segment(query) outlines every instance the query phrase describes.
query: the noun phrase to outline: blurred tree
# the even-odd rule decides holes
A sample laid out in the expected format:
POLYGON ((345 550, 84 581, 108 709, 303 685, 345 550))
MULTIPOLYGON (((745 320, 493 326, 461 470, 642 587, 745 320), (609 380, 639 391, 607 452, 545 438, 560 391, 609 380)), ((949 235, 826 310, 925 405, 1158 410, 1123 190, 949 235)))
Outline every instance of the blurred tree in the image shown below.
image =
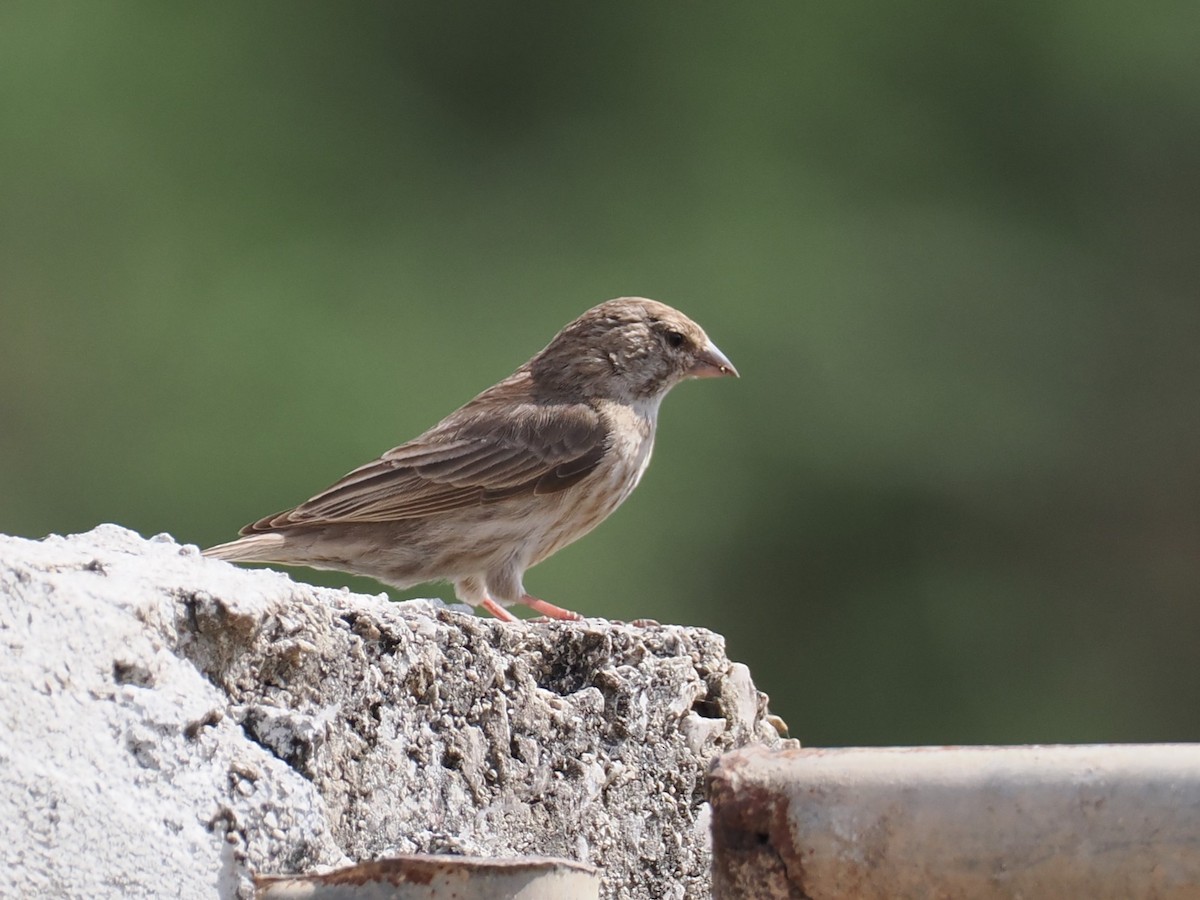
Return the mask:
MULTIPOLYGON (((637 292, 678 305, 703 324, 743 371, 742 381, 678 391, 666 405, 655 463, 638 493, 607 526, 530 573, 530 587, 551 600, 598 614, 692 622, 723 631, 804 741, 828 744, 1200 739, 1200 677, 1193 637, 1200 627, 1200 353, 1200 253, 1200 58, 1194 47, 1196 13, 1177 4, 772 5, 756 6, 369 4, 211 4, 195 8, 132 1, 108 4, 9 4, 0 9, 0 299, 0 529, 28 535, 81 530, 105 520, 206 544, 230 537, 244 521, 293 503, 423 428, 531 355, 565 322, 600 299, 637 292)), ((329 585, 347 579, 299 572, 329 585)))

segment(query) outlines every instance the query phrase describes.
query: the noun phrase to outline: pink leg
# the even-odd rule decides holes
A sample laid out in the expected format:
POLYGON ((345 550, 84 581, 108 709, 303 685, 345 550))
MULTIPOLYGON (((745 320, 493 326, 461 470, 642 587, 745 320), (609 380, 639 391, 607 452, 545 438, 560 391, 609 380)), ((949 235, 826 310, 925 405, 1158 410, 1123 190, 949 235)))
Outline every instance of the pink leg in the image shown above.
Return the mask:
POLYGON ((521 597, 521 602, 537 612, 551 619, 570 620, 580 620, 584 617, 572 611, 567 610, 526 594, 521 597))
POLYGON ((506 622, 518 621, 517 617, 502 607, 489 597, 484 600, 480 605, 498 620, 506 622))

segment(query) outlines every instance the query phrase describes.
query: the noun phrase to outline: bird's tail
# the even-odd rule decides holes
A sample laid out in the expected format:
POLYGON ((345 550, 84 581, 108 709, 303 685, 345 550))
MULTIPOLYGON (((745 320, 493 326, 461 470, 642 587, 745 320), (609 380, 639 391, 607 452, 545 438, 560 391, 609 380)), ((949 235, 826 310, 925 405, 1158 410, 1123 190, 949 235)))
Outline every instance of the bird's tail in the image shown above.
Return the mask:
POLYGON ((275 563, 286 563, 284 550, 286 542, 284 535, 276 533, 246 535, 233 541, 213 546, 202 551, 204 556, 231 561, 275 563))

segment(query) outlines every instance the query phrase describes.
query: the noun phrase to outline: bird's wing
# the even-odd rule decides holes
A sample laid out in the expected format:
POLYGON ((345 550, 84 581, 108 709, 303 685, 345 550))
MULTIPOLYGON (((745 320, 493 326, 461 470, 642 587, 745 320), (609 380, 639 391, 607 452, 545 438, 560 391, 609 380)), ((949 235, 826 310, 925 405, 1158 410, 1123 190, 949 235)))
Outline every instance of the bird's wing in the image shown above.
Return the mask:
POLYGON ((244 528, 243 535, 297 525, 386 521, 426 517, 454 509, 485 504, 513 496, 555 493, 580 482, 597 467, 609 446, 608 429, 596 410, 584 403, 546 404, 529 403, 509 405, 503 410, 466 408, 412 441, 388 451, 378 459, 347 474, 334 485, 294 509, 265 518, 244 528))

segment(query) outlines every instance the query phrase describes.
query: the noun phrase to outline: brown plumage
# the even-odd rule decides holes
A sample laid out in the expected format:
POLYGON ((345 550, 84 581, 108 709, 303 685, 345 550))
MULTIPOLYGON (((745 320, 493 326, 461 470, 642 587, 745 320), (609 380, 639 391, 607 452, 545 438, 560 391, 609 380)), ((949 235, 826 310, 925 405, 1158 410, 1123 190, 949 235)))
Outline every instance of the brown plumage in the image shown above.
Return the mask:
POLYGON ((637 484, 650 459, 659 404, 671 387, 687 378, 738 374, 696 323, 669 306, 642 298, 619 298, 594 307, 561 330, 547 346, 512 375, 482 393, 424 433, 350 473, 318 495, 292 509, 262 519, 242 529, 240 539, 205 550, 205 555, 223 559, 307 566, 365 575, 400 588, 431 581, 451 581, 459 599, 509 621, 514 617, 502 607, 520 602, 555 618, 579 617, 527 594, 522 583, 524 571, 591 530, 618 507, 637 484))

